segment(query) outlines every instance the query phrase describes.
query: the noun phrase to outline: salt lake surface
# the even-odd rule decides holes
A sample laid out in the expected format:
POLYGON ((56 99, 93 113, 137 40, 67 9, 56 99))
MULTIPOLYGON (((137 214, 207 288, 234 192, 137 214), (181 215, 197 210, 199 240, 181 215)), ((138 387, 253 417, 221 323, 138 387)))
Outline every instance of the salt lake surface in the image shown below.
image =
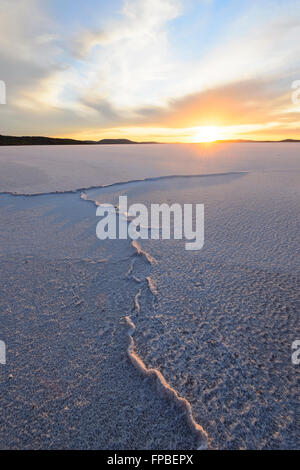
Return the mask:
POLYGON ((0 252, 1 268, 0 339, 5 340, 8 350, 7 365, 0 368, 1 448, 111 448, 193 449, 208 439, 208 448, 299 448, 299 367, 291 364, 292 341, 299 339, 300 275, 300 144, 165 145, 132 146, 0 147, 0 252), (141 240, 136 248, 127 240, 101 241, 96 238, 95 229, 97 222, 95 202, 117 204, 119 195, 127 195, 130 203, 203 203, 205 207, 205 242, 202 251, 187 252, 181 240, 141 240), (127 315, 136 327, 132 335, 135 353, 147 368, 159 371, 171 388, 191 406, 194 421, 203 431, 202 438, 187 417, 187 411, 164 389, 158 389, 155 379, 135 367, 128 359, 129 333, 127 315))

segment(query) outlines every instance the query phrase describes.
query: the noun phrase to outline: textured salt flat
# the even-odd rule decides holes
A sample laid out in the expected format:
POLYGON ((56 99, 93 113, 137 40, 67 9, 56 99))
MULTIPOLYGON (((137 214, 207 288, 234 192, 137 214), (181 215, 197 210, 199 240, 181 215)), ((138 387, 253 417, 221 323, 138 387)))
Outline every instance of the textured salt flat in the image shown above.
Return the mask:
MULTIPOLYGON (((291 364, 291 343, 299 337, 300 225, 299 144, 255 145, 222 146, 198 155, 194 146, 145 146, 101 148, 96 158, 93 148, 67 148, 63 158, 59 148, 0 149, 0 162, 11 158, 4 171, 11 176, 9 192, 32 192, 64 190, 174 174, 214 173, 210 176, 167 178, 85 190, 87 200, 117 204, 119 194, 128 195, 129 202, 160 203, 205 203, 205 246, 199 253, 184 251, 184 241, 140 241, 140 257, 129 241, 98 241, 95 235, 95 204, 80 198, 81 193, 37 196, 33 197, 0 195, 1 335, 8 345, 8 365, 0 369, 1 407, 1 448, 196 448, 196 435, 187 422, 186 416, 167 395, 160 394, 153 381, 134 368, 126 356, 129 340, 125 316, 129 316, 136 327, 133 334, 134 350, 146 367, 157 369, 173 389, 190 403, 195 420, 208 434, 210 448, 299 448, 299 368, 291 364), (76 163, 71 171, 72 152, 76 163)), ((8 186, 1 172, 0 191, 8 191, 8 186)))
POLYGON ((29 197, 0 197, 0 274, 1 278, 0 325, 1 338, 7 344, 7 365, 0 368, 0 428, 0 448, 5 449, 136 449, 159 448, 181 449, 196 448, 196 439, 186 423, 186 419, 167 398, 158 393, 153 382, 144 378, 130 363, 126 353, 129 343, 128 330, 124 317, 131 312, 138 285, 125 277, 136 252, 127 244, 102 244, 95 238, 95 212, 92 206, 80 199, 79 195, 66 195, 29 197))
MULTIPOLYGON (((152 267, 150 277, 155 293, 150 292, 147 282, 142 283, 139 299, 139 311, 134 320, 136 326, 135 337, 136 351, 148 366, 159 369, 170 384, 191 403, 195 418, 208 433, 211 448, 299 448, 299 369, 291 364, 291 343, 300 336, 299 321, 300 299, 300 250, 299 246, 300 212, 300 172, 286 171, 253 172, 196 178, 181 178, 123 185, 113 194, 114 187, 89 191, 87 196, 101 202, 116 202, 119 193, 128 195, 129 203, 142 202, 146 204, 162 202, 205 203, 205 247, 199 252, 186 252, 182 241, 140 241, 142 248, 157 261, 152 267)), ((136 277, 144 279, 141 272, 133 270, 136 277)))

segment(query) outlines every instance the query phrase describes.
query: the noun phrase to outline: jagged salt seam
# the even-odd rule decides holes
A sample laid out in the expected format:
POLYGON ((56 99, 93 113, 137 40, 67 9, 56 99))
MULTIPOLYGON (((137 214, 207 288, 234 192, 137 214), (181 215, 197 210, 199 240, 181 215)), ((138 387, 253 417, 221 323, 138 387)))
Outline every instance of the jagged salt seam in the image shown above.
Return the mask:
POLYGON ((131 242, 131 244, 136 251, 136 255, 139 256, 144 256, 147 261, 152 265, 156 264, 157 262, 150 254, 141 248, 141 247, 136 240, 135 240, 131 242))
POLYGON ((192 432, 196 434, 199 442, 197 449, 202 450, 206 449, 208 445, 208 438, 207 434, 201 426, 194 420, 190 403, 186 399, 179 396, 176 390, 169 385, 159 370, 151 368, 152 369, 147 368, 143 361, 136 353, 134 349, 134 342, 133 337, 135 329, 135 325, 129 316, 125 316, 125 320, 129 328, 128 335, 129 335, 130 343, 127 349, 127 355, 134 367, 138 370, 145 376, 154 380, 158 388, 162 391, 181 408, 182 408, 186 415, 188 424, 192 432))

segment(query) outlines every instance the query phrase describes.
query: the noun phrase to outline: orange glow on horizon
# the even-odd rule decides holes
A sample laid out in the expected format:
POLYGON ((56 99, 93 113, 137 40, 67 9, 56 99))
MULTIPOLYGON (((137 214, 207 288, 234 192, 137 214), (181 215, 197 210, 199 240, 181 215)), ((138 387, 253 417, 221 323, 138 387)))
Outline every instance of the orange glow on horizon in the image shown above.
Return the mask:
POLYGON ((123 127, 88 129, 75 133, 65 133, 50 135, 50 137, 65 138, 70 138, 80 140, 84 140, 97 141, 103 139, 115 139, 124 138, 138 142, 147 142, 192 144, 203 143, 212 144, 216 141, 238 140, 240 139, 245 140, 249 139, 251 140, 262 141, 266 140, 277 141, 289 138, 299 139, 300 129, 297 133, 287 129, 278 132, 278 126, 262 126, 258 125, 240 126, 200 126, 189 128, 180 128, 148 127, 144 126, 138 127, 123 127))
POLYGON ((195 136, 194 138, 194 142, 204 143, 208 143, 218 141, 216 140, 221 140, 221 134, 219 130, 216 126, 204 126, 200 128, 199 129, 199 130, 195 136))

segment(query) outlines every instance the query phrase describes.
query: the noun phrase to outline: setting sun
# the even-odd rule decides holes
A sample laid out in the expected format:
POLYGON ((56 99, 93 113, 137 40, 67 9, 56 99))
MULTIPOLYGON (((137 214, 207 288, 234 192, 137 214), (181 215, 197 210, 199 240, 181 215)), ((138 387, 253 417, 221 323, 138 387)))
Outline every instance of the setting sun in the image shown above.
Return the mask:
POLYGON ((214 126, 204 126, 206 127, 201 127, 195 136, 194 142, 213 142, 220 139, 220 133, 218 128, 214 126))

